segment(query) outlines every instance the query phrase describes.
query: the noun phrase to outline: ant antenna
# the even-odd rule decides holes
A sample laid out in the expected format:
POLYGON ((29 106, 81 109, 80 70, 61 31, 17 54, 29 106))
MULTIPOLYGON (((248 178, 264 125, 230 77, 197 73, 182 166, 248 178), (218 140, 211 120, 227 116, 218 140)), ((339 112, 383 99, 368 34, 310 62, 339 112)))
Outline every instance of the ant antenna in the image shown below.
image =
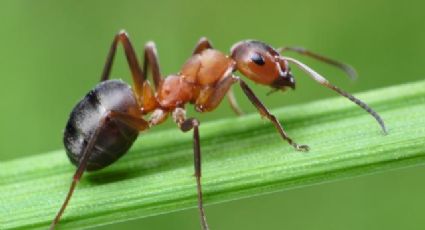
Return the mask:
POLYGON ((279 57, 282 58, 282 59, 294 64, 303 71, 314 80, 320 84, 330 89, 347 98, 358 105, 359 106, 367 112, 374 117, 381 127, 384 133, 384 134, 388 134, 388 131, 381 117, 371 108, 365 103, 350 94, 335 86, 331 84, 328 80, 318 73, 306 65, 299 61, 295 59, 288 57, 279 57))
POLYGON ((308 56, 315 59, 323 62, 327 64, 332 65, 340 69, 346 73, 352 80, 356 79, 358 75, 355 69, 350 65, 341 62, 321 55, 310 51, 302 47, 294 46, 290 46, 286 47, 278 48, 277 50, 279 53, 287 51, 290 51, 298 53, 302 55, 308 56))

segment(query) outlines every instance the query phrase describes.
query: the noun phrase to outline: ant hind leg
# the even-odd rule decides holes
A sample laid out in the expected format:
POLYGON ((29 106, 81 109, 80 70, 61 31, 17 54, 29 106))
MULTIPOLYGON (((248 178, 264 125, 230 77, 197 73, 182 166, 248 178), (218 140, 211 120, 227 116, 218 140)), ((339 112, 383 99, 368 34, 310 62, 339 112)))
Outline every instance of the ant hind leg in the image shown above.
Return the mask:
MULTIPOLYGON (((143 95, 144 75, 142 70, 139 64, 132 44, 127 33, 123 30, 116 34, 110 48, 101 77, 101 82, 109 79, 112 66, 116 52, 117 47, 118 43, 122 43, 127 60, 132 76, 135 93, 138 95, 143 95)), ((138 100, 142 96, 137 96, 138 100)), ((139 104, 143 104, 140 102, 139 100, 139 104)))
POLYGON ((98 137, 101 129, 107 121, 109 119, 116 119, 121 121, 125 123, 130 126, 134 127, 140 131, 142 131, 149 128, 149 124, 144 120, 140 118, 127 114, 119 112, 113 111, 109 111, 100 121, 98 125, 93 133, 90 137, 86 146, 83 151, 79 164, 75 172, 68 192, 64 201, 62 205, 51 224, 49 229, 53 230, 59 221, 67 206, 72 196, 74 191, 77 184, 80 180, 83 174, 86 169, 88 162, 92 152, 93 147, 94 147, 98 137))

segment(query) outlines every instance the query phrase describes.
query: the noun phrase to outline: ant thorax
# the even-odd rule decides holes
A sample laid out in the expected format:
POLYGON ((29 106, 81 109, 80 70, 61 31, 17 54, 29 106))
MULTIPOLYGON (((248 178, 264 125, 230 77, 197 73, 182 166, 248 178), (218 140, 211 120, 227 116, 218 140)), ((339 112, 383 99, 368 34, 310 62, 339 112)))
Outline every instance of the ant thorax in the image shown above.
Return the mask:
POLYGON ((157 99, 162 108, 172 109, 181 106, 186 103, 190 102, 200 104, 208 99, 215 90, 215 87, 219 81, 228 76, 233 71, 234 61, 221 52, 213 49, 206 49, 200 53, 196 54, 189 58, 183 66, 180 73, 177 75, 171 75, 164 79, 158 90, 157 99))

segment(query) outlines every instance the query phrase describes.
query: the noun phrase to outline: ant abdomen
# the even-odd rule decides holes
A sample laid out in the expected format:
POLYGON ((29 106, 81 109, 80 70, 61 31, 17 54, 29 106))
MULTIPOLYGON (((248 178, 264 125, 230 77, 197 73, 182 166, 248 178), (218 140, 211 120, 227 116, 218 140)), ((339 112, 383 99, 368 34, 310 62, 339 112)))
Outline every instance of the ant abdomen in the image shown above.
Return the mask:
MULTIPOLYGON (((70 115, 64 134, 64 143, 67 154, 70 160, 74 165, 78 166, 82 156, 83 150, 87 145, 90 137, 92 135, 100 121, 108 111, 116 111, 125 112, 134 109, 139 109, 132 90, 127 84, 119 80, 108 80, 100 83, 93 89, 75 106, 70 115)), ((138 130, 126 124, 116 120, 108 120, 100 127, 99 135, 93 147, 92 152, 88 161, 86 171, 93 171, 106 167, 120 158, 131 146, 138 134, 138 130)))

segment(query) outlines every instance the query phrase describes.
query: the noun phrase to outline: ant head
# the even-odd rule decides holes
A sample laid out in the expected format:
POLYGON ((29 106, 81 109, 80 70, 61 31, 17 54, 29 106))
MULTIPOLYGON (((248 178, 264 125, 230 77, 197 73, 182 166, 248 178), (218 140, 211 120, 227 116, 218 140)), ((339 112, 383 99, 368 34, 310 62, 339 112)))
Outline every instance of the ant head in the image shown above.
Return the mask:
POLYGON ((245 76, 257 83, 271 86, 272 88, 284 90, 289 87, 295 90, 295 79, 291 74, 290 69, 286 60, 284 60, 276 50, 264 43, 258 41, 246 40, 235 44, 231 49, 231 55, 236 64, 236 68, 245 76))

